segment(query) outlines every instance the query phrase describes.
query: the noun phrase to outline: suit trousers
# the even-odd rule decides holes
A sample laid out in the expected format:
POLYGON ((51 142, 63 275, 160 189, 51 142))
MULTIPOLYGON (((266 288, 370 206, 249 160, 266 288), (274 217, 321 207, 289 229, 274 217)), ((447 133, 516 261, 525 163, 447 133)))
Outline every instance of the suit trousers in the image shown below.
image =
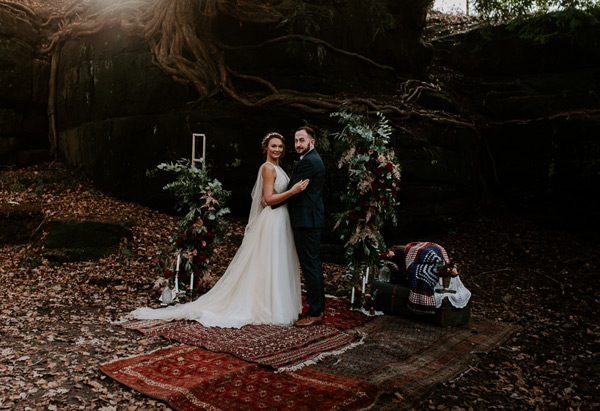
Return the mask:
POLYGON ((296 248, 305 283, 307 298, 307 302, 309 306, 308 315, 312 317, 318 316, 324 312, 325 304, 324 281, 321 261, 320 258, 320 246, 321 228, 293 228, 293 232, 296 248))

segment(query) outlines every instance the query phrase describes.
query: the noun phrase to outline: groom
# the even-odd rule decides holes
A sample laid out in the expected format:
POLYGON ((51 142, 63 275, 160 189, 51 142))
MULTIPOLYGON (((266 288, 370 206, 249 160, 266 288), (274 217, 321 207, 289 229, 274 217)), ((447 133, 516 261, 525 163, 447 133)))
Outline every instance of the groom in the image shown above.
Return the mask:
POLYGON ((324 225, 324 207, 322 195, 325 170, 324 164, 314 146, 315 142, 315 132, 311 127, 303 126, 297 129, 294 140, 296 152, 300 155, 300 160, 291 176, 288 189, 300 180, 309 179, 309 184, 306 189, 288 200, 288 209, 296 247, 307 293, 307 301, 309 309, 305 317, 298 320, 295 325, 301 327, 317 325, 324 321, 325 296, 324 291, 324 280, 320 257, 320 243, 321 229, 324 225))

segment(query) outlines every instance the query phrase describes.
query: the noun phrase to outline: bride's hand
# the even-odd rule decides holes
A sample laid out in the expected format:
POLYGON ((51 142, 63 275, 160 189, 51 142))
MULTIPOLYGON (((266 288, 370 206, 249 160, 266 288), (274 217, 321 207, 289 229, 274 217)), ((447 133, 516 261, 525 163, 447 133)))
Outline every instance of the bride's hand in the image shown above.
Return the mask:
POLYGON ((295 194, 302 192, 308 185, 309 183, 309 179, 305 179, 298 182, 293 186, 291 190, 295 194))

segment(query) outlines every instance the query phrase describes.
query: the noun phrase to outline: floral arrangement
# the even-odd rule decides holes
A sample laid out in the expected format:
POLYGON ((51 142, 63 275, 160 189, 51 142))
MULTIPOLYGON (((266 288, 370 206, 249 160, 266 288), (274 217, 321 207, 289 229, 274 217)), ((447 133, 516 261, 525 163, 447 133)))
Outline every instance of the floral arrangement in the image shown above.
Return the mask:
POLYGON ((182 159, 174 163, 163 163, 158 165, 156 169, 147 173, 151 175, 158 170, 168 172, 176 175, 176 180, 162 187, 174 194, 177 200, 175 207, 177 211, 186 213, 180 221, 178 232, 168 238, 172 247, 165 262, 166 269, 165 275, 174 289, 183 290, 193 296, 194 291, 202 293, 206 291, 207 283, 202 281, 210 269, 210 262, 213 256, 215 247, 222 236, 225 226, 224 216, 229 213, 229 209, 223 206, 230 192, 224 189, 218 179, 211 179, 208 172, 208 167, 202 162, 201 167, 196 167, 190 160, 182 159), (175 273, 179 274, 176 279, 175 273))
POLYGON ((399 206, 398 194, 401 177, 401 170, 390 144, 392 129, 387 120, 382 114, 378 113, 375 119, 344 111, 332 113, 331 116, 338 117, 344 128, 333 136, 342 144, 344 151, 339 161, 338 167, 348 167, 348 180, 345 192, 341 199, 345 205, 346 211, 338 215, 334 230, 339 230, 341 239, 344 243, 345 253, 348 262, 347 277, 354 286, 370 267, 373 278, 382 264, 381 254, 387 249, 380 231, 386 222, 396 224, 395 207, 399 206))

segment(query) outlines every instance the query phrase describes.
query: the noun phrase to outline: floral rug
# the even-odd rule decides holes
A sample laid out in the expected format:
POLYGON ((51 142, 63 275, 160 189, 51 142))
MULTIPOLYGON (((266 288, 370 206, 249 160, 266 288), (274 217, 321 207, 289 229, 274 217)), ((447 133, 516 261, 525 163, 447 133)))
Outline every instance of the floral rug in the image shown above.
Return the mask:
POLYGON ((104 373, 116 380, 144 394, 164 401, 177 410, 251 410, 260 409, 299 410, 332 409, 355 410, 367 407, 374 402, 378 391, 374 385, 350 378, 307 368, 294 372, 278 373, 256 364, 246 362, 226 353, 217 353, 189 345, 182 345, 165 348, 151 353, 103 364, 99 367, 104 373))

